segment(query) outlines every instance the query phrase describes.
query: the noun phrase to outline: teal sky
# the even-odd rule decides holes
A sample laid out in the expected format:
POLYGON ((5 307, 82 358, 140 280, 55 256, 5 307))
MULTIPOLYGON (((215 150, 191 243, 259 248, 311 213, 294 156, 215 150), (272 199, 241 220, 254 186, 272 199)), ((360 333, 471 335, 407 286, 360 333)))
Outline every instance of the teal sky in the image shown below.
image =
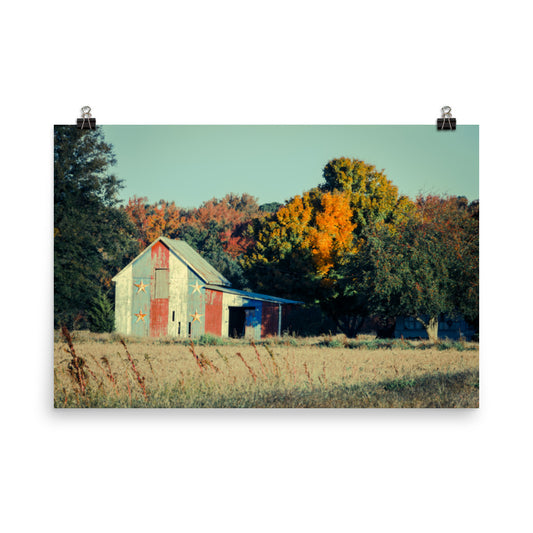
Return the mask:
POLYGON ((118 162, 114 170, 125 186, 120 195, 125 202, 132 196, 146 196, 151 203, 162 199, 175 202, 180 207, 197 207, 204 201, 230 193, 247 193, 257 197, 260 204, 275 201, 282 202, 315 186, 322 182, 322 169, 329 160, 343 156, 362 160, 385 172, 402 194, 414 197, 418 194, 445 194, 466 196, 470 201, 479 198, 479 126, 460 126, 454 131, 437 131, 435 126, 178 126, 116 125, 103 127, 106 140, 113 144, 118 162))

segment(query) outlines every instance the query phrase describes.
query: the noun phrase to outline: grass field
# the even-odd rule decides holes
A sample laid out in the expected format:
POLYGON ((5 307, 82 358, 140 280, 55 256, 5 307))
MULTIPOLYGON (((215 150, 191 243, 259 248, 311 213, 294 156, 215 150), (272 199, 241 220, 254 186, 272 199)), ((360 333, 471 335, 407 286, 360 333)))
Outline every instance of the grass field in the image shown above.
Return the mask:
POLYGON ((431 343, 397 340, 379 340, 368 338, 356 341, 338 337, 297 338, 291 337, 271 338, 256 344, 238 340, 203 337, 192 345, 170 339, 124 338, 124 345, 116 335, 73 332, 70 346, 60 333, 56 332, 54 347, 54 407, 179 407, 183 408, 314 407, 318 408, 391 407, 479 407, 478 343, 448 342, 431 343))

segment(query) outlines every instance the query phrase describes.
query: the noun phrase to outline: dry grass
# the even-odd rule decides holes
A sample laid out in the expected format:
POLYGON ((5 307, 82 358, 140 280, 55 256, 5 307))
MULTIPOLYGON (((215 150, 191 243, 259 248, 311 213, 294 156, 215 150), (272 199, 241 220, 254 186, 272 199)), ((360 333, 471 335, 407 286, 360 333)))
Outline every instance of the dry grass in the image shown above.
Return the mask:
POLYGON ((434 348, 419 349, 357 349, 341 343, 342 347, 319 346, 320 342, 303 341, 298 347, 292 342, 273 342, 257 345, 234 342, 221 346, 192 346, 149 339, 127 339, 124 346, 112 336, 103 337, 85 333, 72 335, 77 357, 82 359, 87 370, 87 394, 82 391, 69 368, 72 358, 68 344, 57 337, 55 344, 55 407, 145 407, 367 407, 478 407, 478 353, 477 346, 469 345, 466 350, 434 348))

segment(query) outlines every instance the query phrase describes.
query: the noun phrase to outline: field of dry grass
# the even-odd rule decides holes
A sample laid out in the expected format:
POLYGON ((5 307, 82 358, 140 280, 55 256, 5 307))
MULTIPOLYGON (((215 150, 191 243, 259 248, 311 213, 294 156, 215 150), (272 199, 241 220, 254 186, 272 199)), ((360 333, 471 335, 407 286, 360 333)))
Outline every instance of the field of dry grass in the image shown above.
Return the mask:
POLYGON ((353 344, 342 338, 272 339, 254 345, 244 341, 227 341, 220 345, 191 345, 166 339, 144 339, 126 338, 124 346, 114 335, 96 335, 77 331, 72 337, 75 359, 64 337, 56 335, 54 346, 55 407, 478 407, 478 345, 470 343, 454 343, 435 345, 424 343, 389 342, 385 347, 373 347, 372 342, 353 344))

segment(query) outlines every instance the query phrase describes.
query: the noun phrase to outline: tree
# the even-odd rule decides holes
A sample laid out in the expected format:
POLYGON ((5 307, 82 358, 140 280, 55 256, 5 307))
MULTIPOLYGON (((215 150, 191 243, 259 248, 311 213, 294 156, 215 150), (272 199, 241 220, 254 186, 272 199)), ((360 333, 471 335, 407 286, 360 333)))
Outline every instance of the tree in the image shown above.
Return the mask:
POLYGON ((55 324, 64 323, 71 327, 77 316, 86 317, 87 310, 91 308, 93 300, 102 287, 111 288, 111 278, 135 252, 134 229, 125 213, 117 207, 120 182, 110 171, 115 162, 112 146, 105 141, 102 131, 98 128, 94 130, 80 130, 73 126, 56 126, 54 132, 54 292, 55 324))
POLYGON ((177 207, 174 202, 166 202, 164 199, 152 205, 148 204, 148 199, 145 197, 139 197, 133 196, 128 202, 124 209, 131 221, 135 225, 137 232, 137 237, 139 244, 139 251, 144 249, 155 240, 161 236, 166 236, 174 239, 182 222, 181 218, 182 210, 177 207))
POLYGON ((246 275, 256 289, 304 301, 307 305, 318 304, 332 318, 340 329, 349 336, 355 336, 362 321, 364 307, 358 296, 346 290, 341 278, 346 260, 356 254, 364 244, 366 227, 377 222, 392 227, 408 215, 413 208, 412 202, 406 197, 399 197, 397 188, 384 175, 362 161, 341 158, 330 161, 324 168, 324 183, 289 201, 275 213, 262 219, 255 220, 250 229, 253 243, 242 260, 246 275))
POLYGON ((161 236, 173 239, 181 239, 187 242, 238 288, 243 288, 247 284, 242 268, 237 259, 250 246, 251 242, 246 230, 252 219, 263 216, 255 198, 247 194, 238 195, 231 193, 220 199, 213 198, 203 203, 199 208, 187 209, 176 207, 175 203, 162 200, 155 204, 149 204, 146 198, 132 197, 125 208, 126 213, 136 228, 139 243, 141 250, 161 236))
POLYGON ((417 198, 415 213, 393 228, 382 223, 378 223, 367 229, 364 247, 347 261, 341 275, 343 291, 358 300, 368 314, 389 317, 408 316, 415 317, 424 327, 430 339, 435 340, 438 335, 439 317, 445 314, 449 316, 460 313, 473 323, 478 319, 478 223, 464 198, 428 196, 417 198))
POLYGON ((224 244, 219 237, 220 233, 220 223, 213 220, 205 227, 201 227, 185 224, 180 227, 178 237, 186 242, 197 251, 215 268, 225 277, 230 281, 235 288, 242 288, 247 284, 242 268, 236 260, 224 250, 224 244))
POLYGON ((368 164, 361 160, 342 157, 329 161, 323 171, 324 183, 318 187, 323 191, 345 191, 349 196, 354 219, 360 235, 367 225, 381 221, 387 224, 395 224, 399 222, 412 211, 412 202, 405 196, 398 196, 398 188, 386 176, 383 171, 377 171, 374 165, 368 164))
POLYGON ((101 289, 99 289, 96 295, 93 299, 93 304, 87 314, 90 330, 94 332, 112 332, 114 329, 114 307, 112 301, 109 299, 108 294, 101 289))
POLYGON ((255 217, 262 216, 255 198, 247 194, 238 195, 230 193, 221 199, 213 198, 203 203, 199 208, 192 209, 178 208, 175 203, 162 200, 154 204, 149 204, 146 197, 134 197, 130 199, 124 210, 135 225, 141 250, 159 237, 163 236, 174 239, 179 239, 184 234, 191 235, 191 228, 195 229, 197 233, 201 233, 205 230, 216 231, 215 237, 219 239, 225 252, 234 258, 242 254, 250 244, 245 230, 250 221, 255 217))
POLYGON ((267 213, 275 213, 283 204, 279 202, 269 202, 271 203, 266 203, 259 206, 259 210, 262 212, 267 213))

